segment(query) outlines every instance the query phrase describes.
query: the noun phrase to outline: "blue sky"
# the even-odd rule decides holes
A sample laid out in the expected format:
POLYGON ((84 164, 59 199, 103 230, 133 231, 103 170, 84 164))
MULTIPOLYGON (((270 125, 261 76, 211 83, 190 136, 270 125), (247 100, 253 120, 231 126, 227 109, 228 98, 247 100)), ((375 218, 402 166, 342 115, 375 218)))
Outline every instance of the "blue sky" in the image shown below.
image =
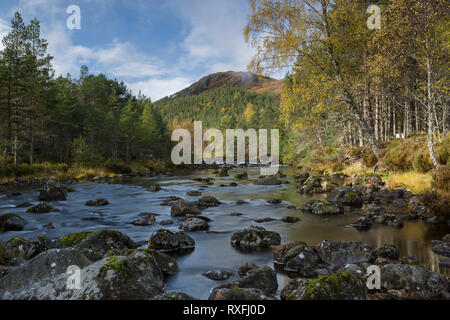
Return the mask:
POLYGON ((36 16, 41 23, 42 36, 49 40, 49 53, 54 56, 53 64, 57 75, 69 73, 78 78, 80 65, 87 64, 92 74, 102 73, 125 82, 134 93, 141 91, 155 100, 183 89, 200 78, 210 73, 229 70, 244 71, 255 50, 245 43, 243 36, 243 29, 246 23, 248 11, 247 0, 57 0, 1 0, 0 5, 0 38, 8 32, 10 21, 15 11, 21 12, 26 22, 36 16), (69 16, 65 11, 69 5, 78 5, 81 10, 81 30, 69 30, 66 26, 66 21, 69 16))

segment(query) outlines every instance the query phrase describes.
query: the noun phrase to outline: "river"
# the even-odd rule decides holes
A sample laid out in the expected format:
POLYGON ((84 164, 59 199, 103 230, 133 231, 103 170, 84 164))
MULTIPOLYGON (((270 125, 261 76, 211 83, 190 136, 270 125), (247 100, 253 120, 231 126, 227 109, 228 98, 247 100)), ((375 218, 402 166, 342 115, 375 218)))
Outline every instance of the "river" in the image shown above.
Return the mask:
MULTIPOLYGON (((176 218, 173 225, 161 226, 157 223, 150 226, 135 226, 128 223, 138 218, 139 213, 148 212, 159 214, 156 218, 156 222, 170 218, 170 208, 159 204, 169 196, 178 196, 190 201, 196 200, 200 197, 187 196, 186 192, 199 189, 203 195, 212 195, 224 203, 220 206, 204 210, 203 214, 211 219, 209 232, 193 232, 188 234, 196 241, 195 251, 176 258, 181 271, 168 279, 166 290, 180 291, 202 299, 207 299, 212 288, 222 283, 205 278, 202 273, 210 270, 221 269, 233 271, 234 275, 228 281, 239 278, 235 271, 245 262, 253 262, 260 266, 266 265, 273 266, 273 256, 270 250, 250 253, 237 250, 231 246, 230 240, 232 233, 254 224, 260 225, 269 230, 279 232, 284 244, 298 239, 317 246, 322 240, 344 240, 363 241, 375 248, 385 243, 394 243, 399 250, 401 257, 408 256, 414 257, 413 262, 430 270, 448 274, 449 271, 439 268, 439 257, 432 252, 430 240, 440 239, 443 235, 423 222, 404 222, 404 227, 399 230, 388 226, 376 225, 364 233, 347 225, 358 218, 356 211, 339 216, 323 217, 306 214, 297 209, 287 208, 293 205, 298 207, 309 200, 323 196, 311 197, 302 195, 296 192, 294 183, 277 186, 259 186, 252 183, 260 174, 259 168, 237 168, 230 171, 230 177, 217 178, 211 169, 175 175, 165 175, 152 178, 134 178, 127 184, 106 184, 91 183, 70 185, 77 191, 68 194, 68 200, 52 202, 51 205, 61 210, 61 212, 37 215, 24 212, 27 210, 14 207, 25 201, 37 203, 35 196, 38 190, 23 190, 19 196, 12 197, 5 194, 0 195, 0 213, 17 213, 29 222, 22 231, 1 233, 0 239, 4 241, 16 236, 34 239, 40 234, 44 234, 51 239, 74 232, 84 230, 113 229, 123 232, 137 242, 147 241, 152 232, 160 228, 178 230, 180 223, 176 218), (100 198, 107 198, 111 205, 98 208, 86 207, 85 201, 100 198), (195 177, 206 178, 215 178, 214 185, 201 188, 202 183, 193 181, 195 177), (300 217, 301 221, 293 224, 280 221, 283 216, 300 217), (235 179, 234 175, 246 171, 249 176, 248 181, 235 179), (163 189, 158 192, 147 191, 147 187, 155 183, 159 184, 163 189), (253 220, 266 217, 277 219, 271 222, 257 223, 253 220), (284 201, 280 204, 268 204, 267 200, 278 198, 284 201), (237 182, 237 187, 223 187, 219 185, 237 182), (237 205, 236 200, 245 200, 247 204, 237 205), (95 218, 89 221, 81 219, 86 217, 95 218), (229 215, 233 213, 243 213, 241 216, 229 215), (51 222, 55 229, 46 227, 51 222)), ((289 277, 278 273, 279 291, 289 281, 289 277)), ((282 180, 292 181, 292 168, 283 168, 288 177, 282 180)))

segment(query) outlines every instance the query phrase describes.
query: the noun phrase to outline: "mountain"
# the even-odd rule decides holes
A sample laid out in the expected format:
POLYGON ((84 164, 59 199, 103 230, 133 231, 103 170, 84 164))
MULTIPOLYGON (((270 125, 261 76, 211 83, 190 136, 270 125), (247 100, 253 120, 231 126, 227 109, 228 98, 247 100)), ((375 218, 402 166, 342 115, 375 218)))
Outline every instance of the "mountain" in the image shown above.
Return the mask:
POLYGON ((172 99, 179 99, 199 95, 216 89, 227 88, 236 88, 258 93, 267 93, 280 94, 283 85, 283 81, 261 76, 246 72, 239 72, 229 71, 227 72, 220 72, 208 75, 186 88, 171 96, 172 99))

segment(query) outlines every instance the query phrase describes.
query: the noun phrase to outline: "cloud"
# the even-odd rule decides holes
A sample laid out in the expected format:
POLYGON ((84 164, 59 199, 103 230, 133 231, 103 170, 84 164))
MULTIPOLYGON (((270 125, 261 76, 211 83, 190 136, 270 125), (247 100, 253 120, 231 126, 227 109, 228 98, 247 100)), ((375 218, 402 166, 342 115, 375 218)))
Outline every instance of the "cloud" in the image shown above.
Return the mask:
POLYGON ((1 41, 8 33, 10 29, 9 24, 9 23, 5 21, 0 18, 0 50, 3 50, 4 47, 2 41, 1 41))
POLYGON ((153 78, 143 81, 134 82, 130 83, 126 83, 129 88, 136 94, 140 91, 145 95, 151 97, 152 101, 158 100, 166 96, 169 96, 189 86, 193 82, 192 79, 185 77, 176 77, 174 78, 153 78))

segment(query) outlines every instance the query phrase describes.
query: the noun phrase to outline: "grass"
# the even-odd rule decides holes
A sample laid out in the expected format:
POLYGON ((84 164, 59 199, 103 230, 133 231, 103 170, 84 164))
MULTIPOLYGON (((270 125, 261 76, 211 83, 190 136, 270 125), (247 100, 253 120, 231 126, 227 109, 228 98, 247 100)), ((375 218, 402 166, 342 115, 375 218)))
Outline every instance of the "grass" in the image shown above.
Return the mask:
POLYGON ((431 172, 425 173, 414 171, 407 172, 400 172, 390 173, 386 180, 390 181, 390 187, 396 187, 399 183, 403 184, 414 193, 418 194, 422 194, 431 190, 431 184, 433 179, 431 172))

